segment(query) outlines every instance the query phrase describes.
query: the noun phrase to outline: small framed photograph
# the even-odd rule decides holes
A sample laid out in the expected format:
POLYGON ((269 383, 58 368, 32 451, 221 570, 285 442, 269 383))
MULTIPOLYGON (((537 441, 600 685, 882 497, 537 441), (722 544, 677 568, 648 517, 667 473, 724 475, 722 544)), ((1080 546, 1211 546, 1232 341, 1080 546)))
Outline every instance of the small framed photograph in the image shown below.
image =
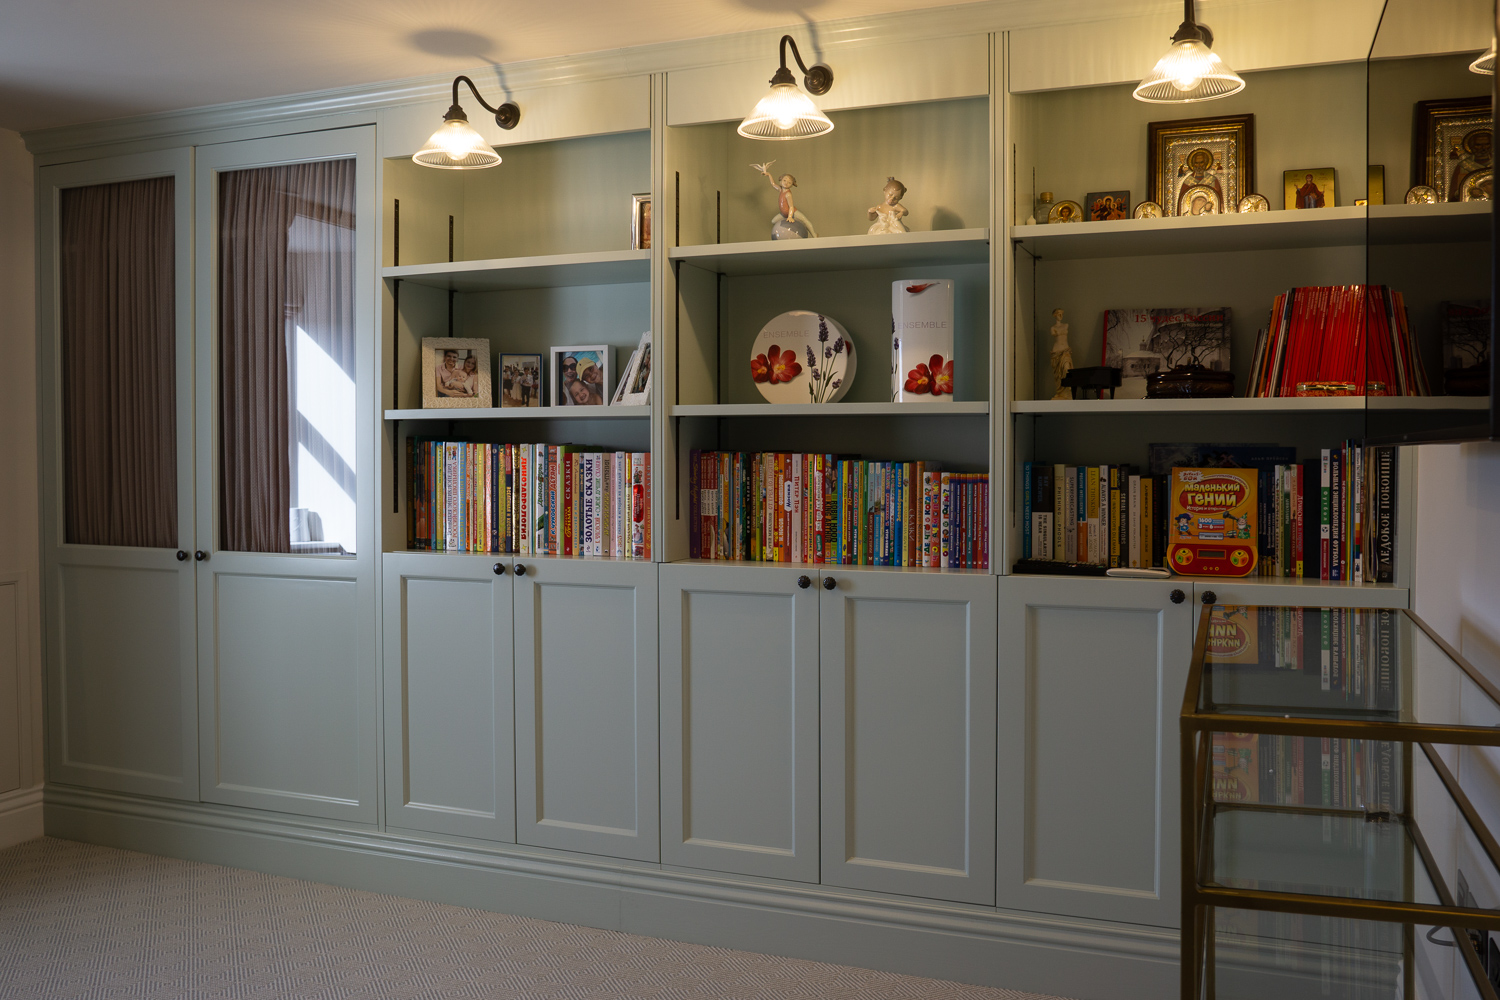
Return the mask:
POLYGON ((1284 171, 1284 209, 1289 210, 1299 210, 1336 207, 1335 170, 1330 168, 1308 168, 1284 171))
POLYGON ((631 237, 631 247, 635 249, 650 249, 652 236, 651 197, 650 193, 632 194, 631 237))
POLYGON ((1148 123, 1148 199, 1160 205, 1165 216, 1213 215, 1236 211, 1242 197, 1255 191, 1254 146, 1254 115, 1238 115, 1148 123))
POLYGON ((651 333, 648 331, 643 334, 637 349, 633 352, 630 362, 623 371, 614 402, 620 405, 634 406, 650 404, 652 356, 651 333))
POLYGON ((1109 221, 1130 219, 1130 191, 1119 191, 1088 193, 1085 198, 1086 221, 1109 221))
POLYGON ((1491 199, 1493 184, 1493 115, 1490 96, 1423 101, 1416 104, 1412 150, 1411 186, 1429 186, 1436 191, 1436 202, 1465 202, 1491 199))
POLYGON ((551 348, 551 376, 552 406, 604 406, 608 404, 612 380, 611 348, 605 345, 551 348))
POLYGON ((493 406, 489 357, 490 345, 486 339, 446 338, 423 338, 422 343, 422 408, 489 408, 493 406))
POLYGON ((1366 203, 1370 205, 1385 205, 1385 169, 1383 165, 1369 165, 1367 169, 1367 194, 1366 203))
POLYGON ((545 380, 541 354, 500 354, 498 372, 501 385, 500 408, 524 408, 541 407, 543 403, 543 391, 545 380))

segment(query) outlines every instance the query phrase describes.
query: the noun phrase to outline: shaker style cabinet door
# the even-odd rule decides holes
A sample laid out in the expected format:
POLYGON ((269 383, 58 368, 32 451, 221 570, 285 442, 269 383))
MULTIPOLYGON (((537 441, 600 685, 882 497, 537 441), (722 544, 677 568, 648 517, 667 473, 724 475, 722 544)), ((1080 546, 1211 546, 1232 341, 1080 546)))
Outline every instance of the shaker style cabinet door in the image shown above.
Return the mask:
POLYGON ((809 567, 669 565, 660 568, 661 686, 662 862, 668 864, 805 882, 818 882, 818 588, 809 567))
POLYGON ((1178 719, 1185 687, 1198 608, 1192 601, 1192 584, 1186 582, 1010 576, 999 578, 999 857, 998 904, 1002 907, 1164 926, 1176 926, 1179 913, 1178 792, 1178 719))
POLYGON ((647 861, 658 861, 657 568, 655 564, 593 560, 514 557, 517 842, 524 844, 647 861))
POLYGON ((200 779, 203 800, 365 824, 376 823, 379 766, 378 669, 374 450, 376 397, 375 360, 375 140, 371 126, 202 146, 196 154, 197 511, 200 779))
POLYGON ((383 556, 386 786, 386 826, 504 842, 515 842, 512 577, 509 557, 436 553, 387 553, 383 556))
POLYGON ((992 575, 882 572, 819 567, 834 586, 820 592, 822 799, 822 883, 984 905, 995 902, 995 703, 996 581, 992 575))
POLYGON ((186 148, 43 167, 38 171, 40 426, 41 515, 50 782, 167 798, 198 800, 194 475, 192 151, 186 148))

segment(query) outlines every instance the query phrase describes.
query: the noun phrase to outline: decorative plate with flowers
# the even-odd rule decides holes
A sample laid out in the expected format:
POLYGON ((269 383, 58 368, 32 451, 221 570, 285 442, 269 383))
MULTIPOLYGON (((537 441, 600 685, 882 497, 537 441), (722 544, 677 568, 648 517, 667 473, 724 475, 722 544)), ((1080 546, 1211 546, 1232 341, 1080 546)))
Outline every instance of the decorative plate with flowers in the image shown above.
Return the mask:
POLYGON ((761 329, 752 346, 749 369, 752 381, 765 399, 772 403, 833 403, 843 398, 851 386, 856 366, 853 343, 846 330, 833 318, 805 310, 794 310, 777 315, 761 329))

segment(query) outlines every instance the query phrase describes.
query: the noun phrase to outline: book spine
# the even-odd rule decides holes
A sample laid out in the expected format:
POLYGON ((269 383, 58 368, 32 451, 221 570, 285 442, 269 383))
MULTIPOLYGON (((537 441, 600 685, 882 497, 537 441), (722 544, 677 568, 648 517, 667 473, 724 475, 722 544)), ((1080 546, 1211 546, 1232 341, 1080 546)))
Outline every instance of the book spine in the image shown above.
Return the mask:
POLYGON ((1344 453, 1342 448, 1330 449, 1331 460, 1330 471, 1330 493, 1331 501, 1330 524, 1330 581, 1344 581, 1344 518, 1345 514, 1344 497, 1344 453))
POLYGON ((444 446, 445 491, 444 530, 444 551, 458 551, 461 526, 460 484, 461 474, 459 458, 459 444, 449 443, 444 446))
POLYGON ((1128 566, 1139 569, 1141 563, 1140 514, 1141 509, 1140 488, 1141 476, 1133 473, 1128 478, 1127 492, 1128 522, 1129 527, 1128 538, 1128 566))
POLYGON ((952 474, 945 472, 940 475, 940 502, 941 536, 940 567, 951 568, 953 547, 951 514, 952 508, 952 474))
POLYGON ((1032 543, 1033 531, 1033 508, 1032 499, 1033 479, 1032 472, 1034 465, 1033 461, 1023 462, 1022 475, 1022 533, 1021 554, 1023 559, 1030 559, 1033 555, 1032 543))
POLYGON ((1331 449, 1322 449, 1320 453, 1319 522, 1319 551, 1320 579, 1325 580, 1337 579, 1331 575, 1332 535, 1332 458, 1331 449))
POLYGON ((1396 482, 1397 472, 1396 459, 1397 453, 1394 447, 1382 446, 1373 449, 1375 453, 1374 514, 1375 542, 1375 583, 1392 583, 1394 578, 1396 521, 1396 482))

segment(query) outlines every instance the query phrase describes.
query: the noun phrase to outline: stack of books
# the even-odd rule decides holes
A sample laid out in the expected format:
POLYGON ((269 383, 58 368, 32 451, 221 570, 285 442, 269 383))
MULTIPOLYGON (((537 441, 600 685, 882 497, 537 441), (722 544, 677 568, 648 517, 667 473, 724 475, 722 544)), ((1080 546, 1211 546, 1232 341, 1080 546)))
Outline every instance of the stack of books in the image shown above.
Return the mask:
POLYGON ((1379 395, 1430 395, 1428 382, 1411 334, 1402 294, 1379 284, 1295 288, 1275 298, 1268 328, 1259 334, 1245 395, 1251 397, 1290 397, 1306 394, 1327 395, 1327 391, 1314 388, 1299 393, 1299 386, 1335 385, 1353 387, 1351 395, 1365 395, 1367 387, 1379 395))
POLYGON ((651 476, 649 453, 585 451, 571 445, 475 443, 406 439, 407 547, 411 550, 651 560, 651 476))
POLYGON ((826 454, 693 451, 689 454, 690 557, 702 559, 929 568, 988 568, 988 474, 940 471, 929 463, 868 461, 826 454))

